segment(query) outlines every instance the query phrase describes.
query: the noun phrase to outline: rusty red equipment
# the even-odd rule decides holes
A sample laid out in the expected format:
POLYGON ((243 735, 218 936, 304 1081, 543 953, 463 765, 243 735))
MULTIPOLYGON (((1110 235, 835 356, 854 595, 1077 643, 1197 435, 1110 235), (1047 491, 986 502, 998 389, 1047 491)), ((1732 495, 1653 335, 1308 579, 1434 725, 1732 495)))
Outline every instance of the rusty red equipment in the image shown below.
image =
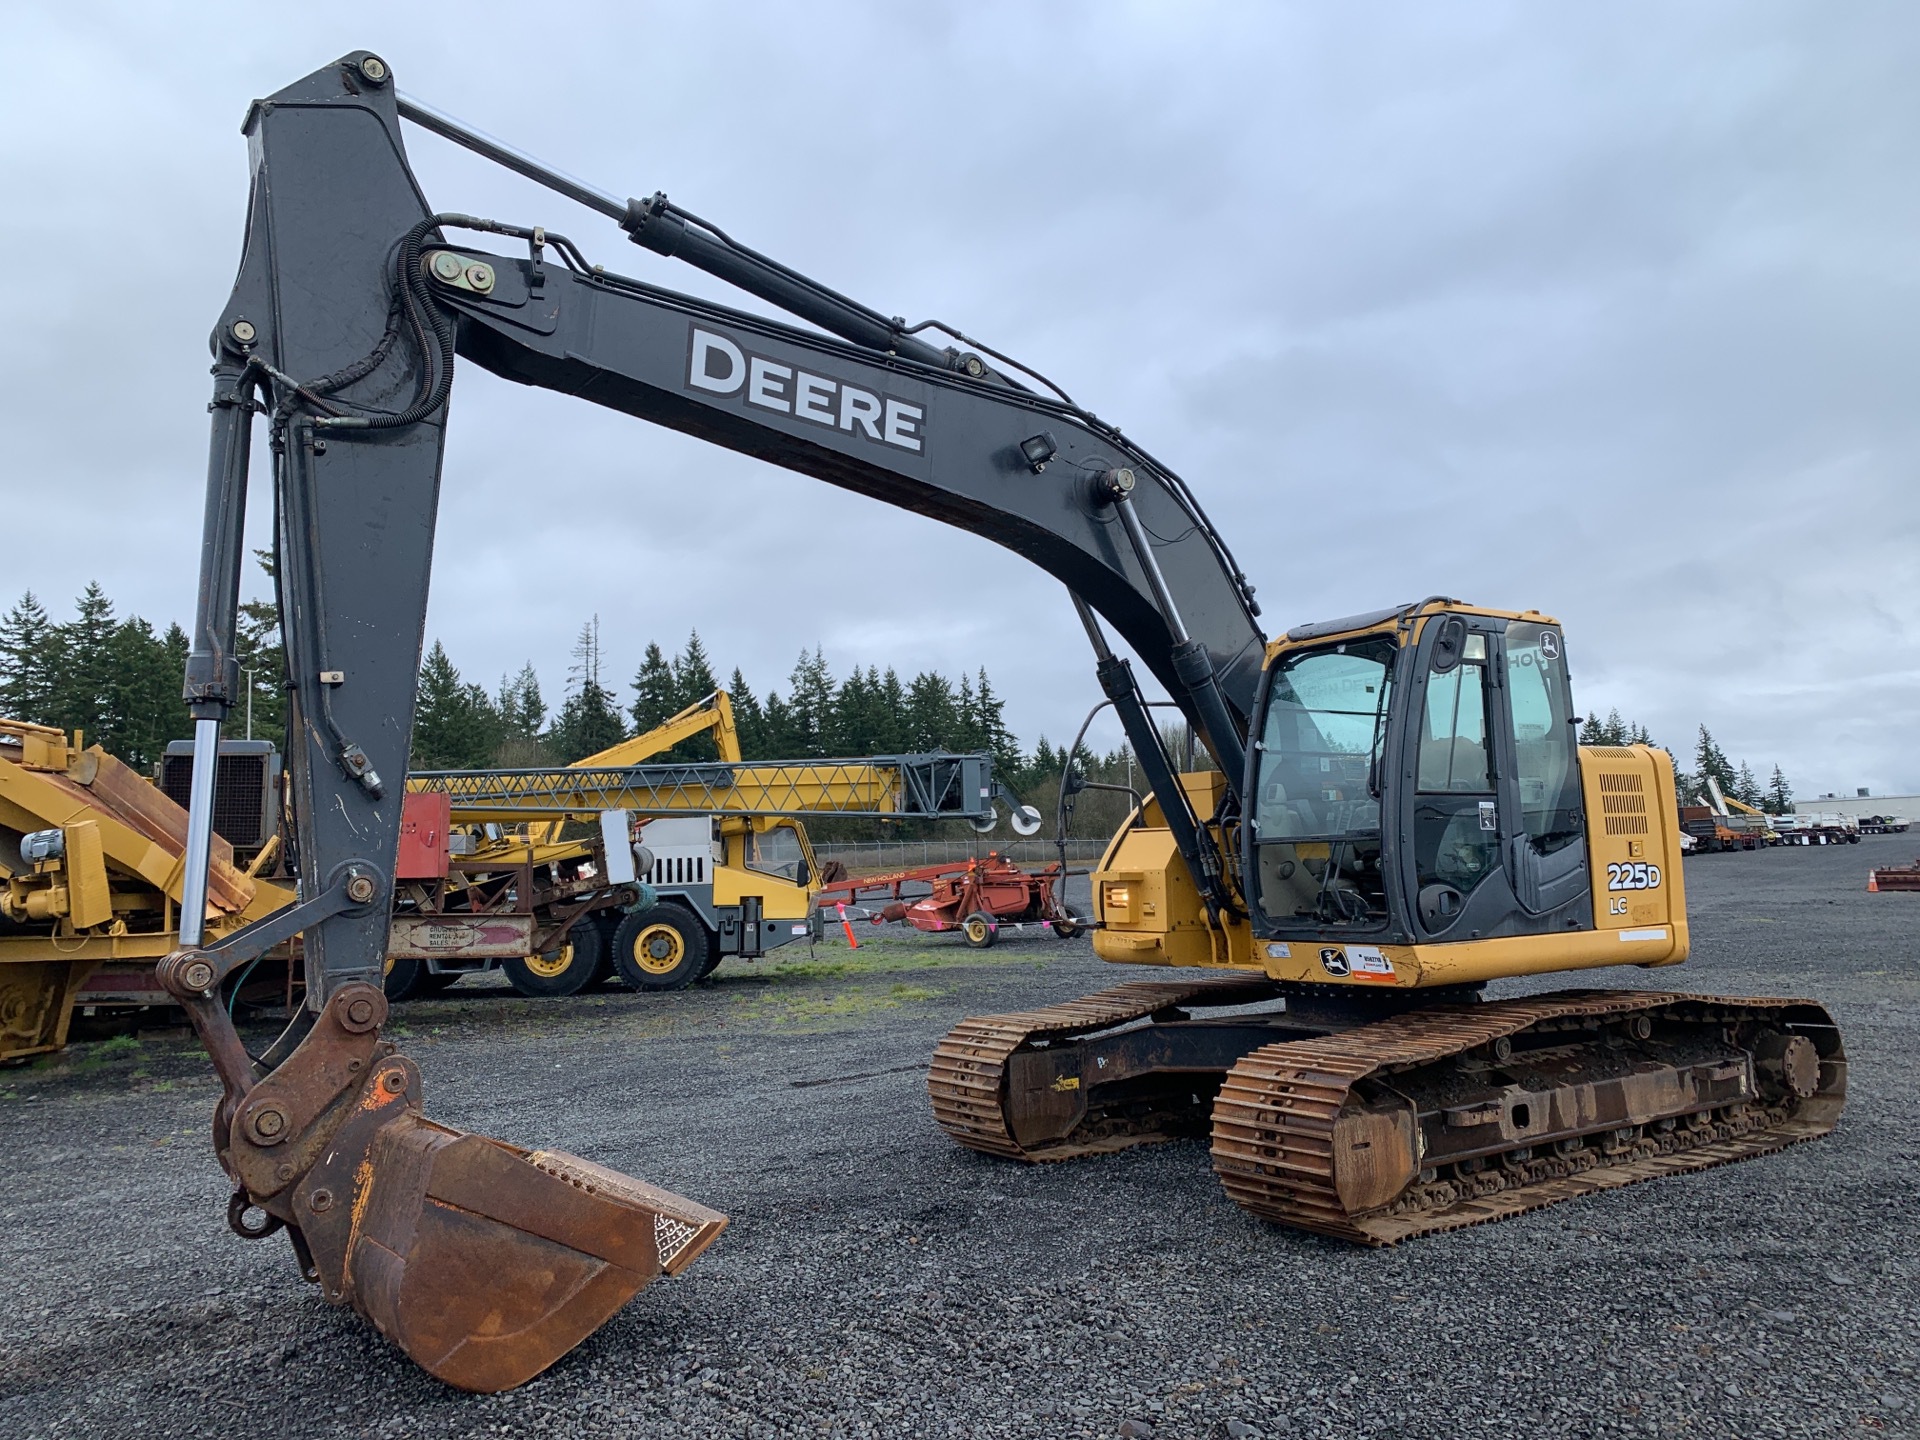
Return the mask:
POLYGON ((1920 858, 1916 858, 1912 866, 1887 866, 1870 869, 1867 888, 1870 892, 1893 891, 1920 891, 1920 858))
POLYGON ((1040 925, 1069 938, 1089 927, 1067 910, 1058 893, 1065 874, 1058 861, 1038 871, 1028 871, 993 851, 987 857, 842 880, 823 886, 817 903, 824 908, 846 906, 866 897, 887 896, 889 901, 869 916, 873 924, 902 921, 925 933, 959 930, 968 945, 977 948, 990 947, 1002 926, 1040 925), (931 887, 925 897, 904 896, 903 887, 921 884, 931 887))

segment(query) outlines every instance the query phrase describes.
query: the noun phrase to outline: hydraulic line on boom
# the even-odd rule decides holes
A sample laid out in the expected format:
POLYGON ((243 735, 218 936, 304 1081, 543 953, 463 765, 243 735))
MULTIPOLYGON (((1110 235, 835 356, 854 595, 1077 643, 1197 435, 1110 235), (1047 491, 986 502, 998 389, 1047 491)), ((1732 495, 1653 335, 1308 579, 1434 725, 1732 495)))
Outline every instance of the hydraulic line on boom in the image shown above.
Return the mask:
POLYGON ((418 1071, 379 1034, 402 787, 413 712, 450 389, 457 361, 591 401, 940 520, 1012 549, 1065 584, 1087 629, 1100 677, 1151 786, 1092 875, 1101 957, 1226 975, 1134 984, 1048 1009, 963 1022, 938 1048, 928 1078, 936 1118, 961 1144, 1015 1159, 1093 1153, 1211 1127, 1215 1165, 1230 1196, 1261 1216, 1371 1244, 1489 1219, 1591 1190, 1766 1152, 1831 1129, 1845 1095, 1846 1057, 1833 1021, 1815 1003, 1582 990, 1475 1004, 1490 980, 1578 969, 1682 962, 1688 942, 1671 763, 1647 747, 1577 747, 1562 630, 1551 617, 1436 598, 1265 636, 1247 580, 1184 481, 1055 386, 945 326, 892 320, 751 250, 663 197, 629 201, 585 185, 398 92, 383 58, 357 50, 253 106, 246 120, 254 171, 241 271, 213 334, 215 389, 198 612, 186 686, 196 741, 184 915, 204 914, 217 734, 239 688, 234 641, 252 418, 269 417, 287 656, 298 904, 212 942, 188 924, 160 976, 187 1008, 223 1082, 214 1147, 236 1187, 228 1219, 243 1236, 287 1230, 304 1273, 443 1379, 476 1390, 521 1384, 590 1333, 653 1277, 685 1268, 725 1225, 719 1213, 566 1154, 525 1150, 425 1120, 418 1071), (554 231, 430 210, 404 157, 403 116, 616 221, 640 247, 696 265, 818 329, 769 320, 613 273, 554 231), (308 1008, 264 1056, 249 1055, 215 996, 233 970, 295 933, 303 936, 308 1008), (1219 768, 1178 774, 1112 633, 1167 692, 1219 768), (476 248, 455 232, 505 238, 512 254, 476 248), (918 338, 938 328, 968 349, 918 338))

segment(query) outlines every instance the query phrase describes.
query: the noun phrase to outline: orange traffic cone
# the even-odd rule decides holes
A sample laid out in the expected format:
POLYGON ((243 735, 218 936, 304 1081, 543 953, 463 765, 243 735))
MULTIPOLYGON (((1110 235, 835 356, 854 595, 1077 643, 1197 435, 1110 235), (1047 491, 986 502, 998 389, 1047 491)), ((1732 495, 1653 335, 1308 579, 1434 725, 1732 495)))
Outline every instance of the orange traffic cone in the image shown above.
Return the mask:
POLYGON ((1866 888, 1868 893, 1879 893, 1879 887, 1877 881, 1877 872, 1870 869, 1869 874, 1869 881, 1866 888))

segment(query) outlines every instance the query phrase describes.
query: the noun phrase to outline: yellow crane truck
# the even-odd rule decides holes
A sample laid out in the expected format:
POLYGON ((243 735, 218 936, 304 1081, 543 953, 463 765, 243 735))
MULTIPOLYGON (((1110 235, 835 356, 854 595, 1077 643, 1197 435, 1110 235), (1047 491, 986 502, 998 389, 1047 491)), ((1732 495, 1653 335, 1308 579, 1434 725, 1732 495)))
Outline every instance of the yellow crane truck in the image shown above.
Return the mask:
MULTIPOLYGON (((651 730, 563 768, 414 773, 408 781, 398 858, 398 886, 385 989, 395 1000, 498 964, 520 994, 563 997, 614 974, 636 990, 677 990, 712 972, 727 956, 753 960, 797 940, 817 938, 820 868, 799 816, 819 814, 901 819, 961 818, 990 830, 1002 792, 986 755, 927 754, 796 761, 743 761, 729 696, 722 690, 692 704, 651 730), (665 764, 641 763, 701 734, 714 737, 718 761, 665 764)), ((1015 804, 1013 826, 1029 832, 1039 817, 1015 804)))

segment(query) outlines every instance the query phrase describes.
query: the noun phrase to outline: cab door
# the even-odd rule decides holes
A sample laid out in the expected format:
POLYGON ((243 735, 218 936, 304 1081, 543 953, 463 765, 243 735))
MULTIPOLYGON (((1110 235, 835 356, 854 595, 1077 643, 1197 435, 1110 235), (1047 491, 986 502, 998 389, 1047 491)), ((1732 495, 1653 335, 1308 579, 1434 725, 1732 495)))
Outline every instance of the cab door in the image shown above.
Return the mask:
POLYGON ((1399 728, 1399 870, 1415 939, 1476 938, 1502 932, 1514 904, 1505 875, 1495 734, 1499 721, 1496 638, 1480 618, 1448 614, 1427 619, 1409 659, 1402 724, 1399 728))
POLYGON ((1497 738, 1503 817, 1502 831, 1505 865, 1521 916, 1521 934, 1592 927, 1592 912, 1577 738, 1563 638, 1557 626, 1515 618, 1499 638, 1502 721, 1497 738))

